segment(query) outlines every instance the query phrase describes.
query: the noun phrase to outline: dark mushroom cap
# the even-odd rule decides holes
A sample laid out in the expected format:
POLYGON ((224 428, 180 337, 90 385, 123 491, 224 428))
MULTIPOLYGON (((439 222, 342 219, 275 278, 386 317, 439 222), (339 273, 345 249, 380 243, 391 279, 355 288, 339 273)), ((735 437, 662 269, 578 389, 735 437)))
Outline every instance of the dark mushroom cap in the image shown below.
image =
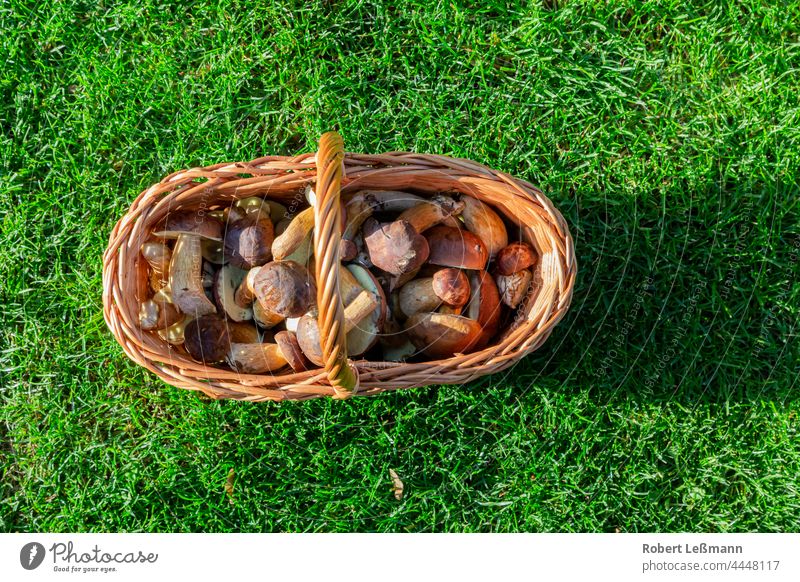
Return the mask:
POLYGON ((528 268, 536 264, 538 257, 536 252, 530 244, 521 241, 512 243, 500 250, 497 255, 496 260, 496 270, 499 275, 508 276, 528 268))
POLYGON ((200 362, 211 364, 224 361, 230 348, 228 325, 224 319, 215 314, 202 316, 189 322, 186 326, 184 332, 184 346, 191 357, 200 362))
POLYGON ((225 235, 224 242, 224 255, 233 265, 247 270, 267 263, 273 258, 271 249, 274 238, 274 230, 271 219, 258 212, 249 214, 244 218, 230 225, 225 235))
POLYGON ((468 278, 464 272, 455 268, 445 268, 437 271, 433 276, 432 286, 435 294, 445 303, 451 306, 460 307, 464 305, 468 302, 470 294, 470 287, 468 278))
POLYGON ((266 311, 277 314, 286 318, 299 317, 306 313, 315 303, 317 291, 314 281, 307 269, 294 261, 276 261, 263 266, 259 271, 253 283, 253 289, 256 297, 266 311))

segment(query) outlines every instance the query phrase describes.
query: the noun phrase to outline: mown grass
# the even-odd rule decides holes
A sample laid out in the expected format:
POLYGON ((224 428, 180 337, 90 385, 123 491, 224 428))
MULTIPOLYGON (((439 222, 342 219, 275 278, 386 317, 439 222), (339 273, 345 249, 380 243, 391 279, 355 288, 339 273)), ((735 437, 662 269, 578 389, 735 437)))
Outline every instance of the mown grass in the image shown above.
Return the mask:
POLYGON ((2 294, 0 421, 0 531, 795 531, 800 529, 800 463, 797 326, 800 298, 800 107, 800 5, 796 2, 691 3, 681 2, 320 2, 29 2, 10 0, 0 5, 0 124, 0 290, 2 294), (176 168, 312 150, 321 132, 341 130, 350 151, 414 150, 471 158, 538 183, 562 210, 575 236, 580 270, 572 310, 544 347, 510 371, 461 387, 433 387, 346 402, 317 401, 283 405, 218 402, 168 387, 127 360, 102 323, 100 260, 110 229, 138 192, 176 168), (401 502, 392 495, 389 469, 396 470, 407 488, 401 502))

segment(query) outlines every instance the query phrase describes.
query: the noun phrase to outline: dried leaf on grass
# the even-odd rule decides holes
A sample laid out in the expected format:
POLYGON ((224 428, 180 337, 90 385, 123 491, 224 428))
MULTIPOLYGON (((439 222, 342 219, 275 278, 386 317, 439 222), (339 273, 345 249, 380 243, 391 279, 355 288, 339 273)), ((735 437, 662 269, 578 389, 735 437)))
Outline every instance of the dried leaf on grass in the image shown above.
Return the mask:
POLYGON ((224 487, 225 491, 229 498, 229 503, 232 504, 234 503, 233 498, 234 481, 235 475, 235 469, 231 468, 227 476, 226 481, 224 487))
POLYGON ((404 491, 404 484, 397 474, 393 469, 389 469, 389 473, 392 480, 392 486, 395 497, 398 501, 402 499, 404 491))

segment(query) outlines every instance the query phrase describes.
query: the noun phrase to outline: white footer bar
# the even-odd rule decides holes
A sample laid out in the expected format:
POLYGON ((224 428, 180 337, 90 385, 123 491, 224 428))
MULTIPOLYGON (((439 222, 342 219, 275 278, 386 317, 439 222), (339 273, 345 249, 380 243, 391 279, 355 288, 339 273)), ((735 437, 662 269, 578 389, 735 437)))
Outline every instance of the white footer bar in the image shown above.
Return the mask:
POLYGON ((381 582, 423 580, 481 581, 578 579, 623 581, 628 580, 800 580, 800 534, 343 534, 0 534, 0 580, 110 580, 119 581, 148 579, 240 581, 267 580, 290 582, 309 580, 330 582, 339 580, 381 582))

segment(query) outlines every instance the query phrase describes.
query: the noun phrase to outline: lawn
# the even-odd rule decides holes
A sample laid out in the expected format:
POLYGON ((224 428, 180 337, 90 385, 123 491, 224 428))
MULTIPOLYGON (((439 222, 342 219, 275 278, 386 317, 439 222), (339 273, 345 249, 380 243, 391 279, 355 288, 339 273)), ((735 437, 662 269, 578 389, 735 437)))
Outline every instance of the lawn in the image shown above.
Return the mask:
POLYGON ((799 3, 573 2, 324 2, 32 1, 8 0, 0 5, 0 233, 0 382, 0 531, 800 531, 800 415, 798 319, 800 300, 800 15, 799 3), (571 310, 544 346, 509 371, 463 386, 436 386, 344 402, 324 400, 285 404, 222 402, 169 387, 128 360, 103 324, 100 260, 111 228, 140 190, 179 168, 312 150, 323 130, 340 130, 350 151, 410 150, 471 158, 538 184, 562 211, 575 237, 579 274, 571 310), (405 495, 394 498, 390 468, 405 482, 405 495))

